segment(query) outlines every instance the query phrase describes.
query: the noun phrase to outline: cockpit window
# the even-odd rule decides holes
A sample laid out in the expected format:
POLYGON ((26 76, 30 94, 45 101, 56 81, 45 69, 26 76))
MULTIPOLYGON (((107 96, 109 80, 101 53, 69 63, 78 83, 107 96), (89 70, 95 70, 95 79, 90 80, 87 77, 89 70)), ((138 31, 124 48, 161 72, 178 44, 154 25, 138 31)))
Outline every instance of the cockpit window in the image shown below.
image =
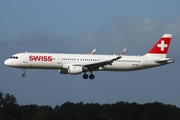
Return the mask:
POLYGON ((13 56, 9 58, 13 59, 18 59, 18 57, 16 56, 13 56))

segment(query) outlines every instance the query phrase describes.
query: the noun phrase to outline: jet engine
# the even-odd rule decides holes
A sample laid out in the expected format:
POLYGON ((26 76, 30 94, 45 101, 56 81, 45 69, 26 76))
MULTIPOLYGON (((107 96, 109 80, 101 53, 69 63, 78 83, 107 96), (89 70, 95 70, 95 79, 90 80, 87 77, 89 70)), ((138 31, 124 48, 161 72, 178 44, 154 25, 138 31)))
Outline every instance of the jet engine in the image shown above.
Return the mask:
POLYGON ((80 66, 69 66, 68 69, 68 73, 71 74, 81 74, 83 72, 83 68, 80 66))
POLYGON ((58 73, 63 74, 68 74, 68 70, 66 69, 62 69, 58 71, 60 72, 58 73))

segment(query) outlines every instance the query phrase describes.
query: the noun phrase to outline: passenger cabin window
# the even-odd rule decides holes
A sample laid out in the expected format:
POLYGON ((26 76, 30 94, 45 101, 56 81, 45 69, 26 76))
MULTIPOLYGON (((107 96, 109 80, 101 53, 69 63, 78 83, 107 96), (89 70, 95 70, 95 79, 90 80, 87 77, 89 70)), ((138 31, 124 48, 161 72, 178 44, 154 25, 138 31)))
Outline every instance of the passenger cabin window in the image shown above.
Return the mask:
POLYGON ((13 56, 9 58, 13 59, 18 59, 18 57, 16 56, 13 56))

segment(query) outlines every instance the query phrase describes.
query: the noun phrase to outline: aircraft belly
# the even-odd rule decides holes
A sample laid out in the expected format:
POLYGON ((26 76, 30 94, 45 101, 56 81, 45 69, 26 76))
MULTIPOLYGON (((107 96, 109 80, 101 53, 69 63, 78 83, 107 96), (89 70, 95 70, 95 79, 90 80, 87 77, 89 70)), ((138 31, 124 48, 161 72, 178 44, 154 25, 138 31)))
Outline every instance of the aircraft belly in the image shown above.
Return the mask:
POLYGON ((21 68, 37 69, 60 69, 62 66, 63 65, 57 64, 54 62, 50 63, 44 62, 29 62, 27 63, 23 63, 20 65, 18 66, 21 68))
POLYGON ((113 64, 111 65, 105 66, 105 69, 103 70, 117 71, 131 71, 135 70, 144 69, 142 64, 138 64, 132 63, 133 64, 125 63, 115 63, 117 64, 113 64))

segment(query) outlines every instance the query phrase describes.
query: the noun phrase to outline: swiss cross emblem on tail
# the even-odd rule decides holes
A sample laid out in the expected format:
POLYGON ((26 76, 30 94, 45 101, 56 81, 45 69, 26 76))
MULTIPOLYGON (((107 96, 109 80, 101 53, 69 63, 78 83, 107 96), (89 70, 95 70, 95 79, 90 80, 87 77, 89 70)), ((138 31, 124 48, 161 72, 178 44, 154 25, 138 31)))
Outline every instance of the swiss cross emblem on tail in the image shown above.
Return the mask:
POLYGON ((166 45, 163 39, 161 42, 161 44, 157 44, 157 48, 158 47, 162 50, 160 51, 164 51, 164 49, 168 47, 167 43, 166 45))
POLYGON ((155 55, 161 55, 159 54, 164 55, 166 56, 167 53, 170 45, 171 37, 172 39, 172 34, 164 34, 158 41, 151 49, 148 53, 148 54, 155 55))

